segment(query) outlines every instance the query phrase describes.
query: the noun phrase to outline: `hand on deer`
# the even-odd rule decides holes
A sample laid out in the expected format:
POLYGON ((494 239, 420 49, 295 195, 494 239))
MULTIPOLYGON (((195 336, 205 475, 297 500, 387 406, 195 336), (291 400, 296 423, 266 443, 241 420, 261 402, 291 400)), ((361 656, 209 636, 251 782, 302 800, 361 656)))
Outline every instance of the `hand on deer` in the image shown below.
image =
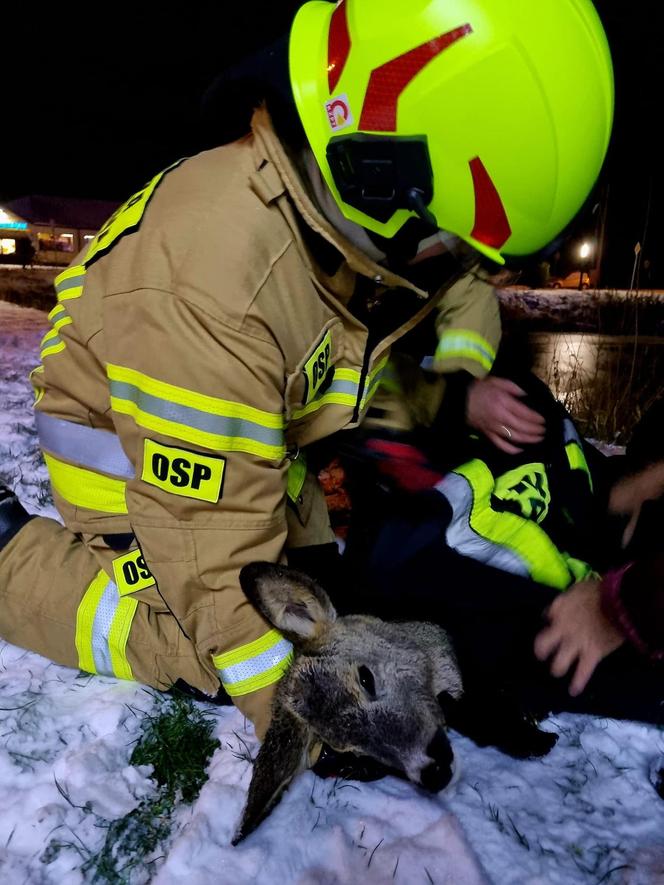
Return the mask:
POLYGON ((601 608, 600 581, 589 580, 578 583, 555 599, 547 611, 549 623, 536 637, 534 647, 535 656, 542 661, 550 658, 550 670, 553 676, 562 677, 570 671, 574 671, 569 686, 569 694, 575 697, 584 691, 596 667, 602 659, 622 645, 624 638, 603 613, 601 608))
POLYGON ((466 419, 468 426, 481 432, 499 449, 509 454, 517 454, 524 450, 518 444, 533 444, 543 441, 545 433, 545 419, 537 412, 525 405, 521 400, 526 394, 518 385, 508 379, 489 376, 472 382, 468 389, 466 404, 466 419))

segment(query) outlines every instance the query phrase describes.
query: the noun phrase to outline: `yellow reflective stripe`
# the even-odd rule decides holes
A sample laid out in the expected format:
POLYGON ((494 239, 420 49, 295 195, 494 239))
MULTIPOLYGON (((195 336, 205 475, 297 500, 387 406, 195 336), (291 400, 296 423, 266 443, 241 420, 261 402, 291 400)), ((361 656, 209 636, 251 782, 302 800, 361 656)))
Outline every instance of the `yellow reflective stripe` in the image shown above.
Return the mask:
POLYGON ((470 360, 478 363, 487 371, 491 369, 496 356, 495 348, 482 336, 473 330, 459 329, 448 329, 443 332, 439 340, 434 359, 436 363, 460 358, 470 360))
POLYGON ((216 669, 224 669, 242 662, 247 659, 262 653, 277 644, 282 638, 281 634, 275 629, 271 629, 257 639, 249 643, 237 647, 229 651, 213 657, 213 661, 216 669))
POLYGON ((87 672, 104 675, 114 675, 118 678, 127 679, 134 679, 126 653, 126 647, 133 619, 139 602, 131 597, 120 598, 116 584, 101 569, 86 590, 77 611, 75 642, 80 668, 87 672))
POLYGON ((59 339, 58 342, 52 345, 46 347, 40 351, 40 359, 44 359, 46 356, 61 352, 66 348, 65 342, 59 339))
POLYGON ((302 408, 293 411, 292 416, 295 421, 310 414, 317 411, 324 406, 329 405, 335 405, 346 406, 352 409, 354 408, 357 400, 357 396, 350 394, 330 392, 326 392, 325 394, 302 408))
POLYGON ((241 451, 270 460, 281 460, 285 454, 283 414, 266 411, 239 403, 215 398, 166 383, 125 367, 109 365, 107 369, 111 390, 111 406, 116 412, 130 416, 140 427, 183 441, 217 451, 241 451))
POLYGON ((48 317, 49 321, 52 321, 54 317, 65 312, 65 308, 63 304, 58 304, 49 312, 48 317))
POLYGON ((123 381, 135 386, 146 393, 168 401, 220 416, 242 418, 270 428, 283 429, 284 423, 282 414, 269 412, 239 403, 209 396, 164 382, 129 368, 107 364, 107 374, 111 381, 123 381))
POLYGON ((401 382, 398 371, 393 363, 389 362, 386 367, 380 378, 380 386, 386 393, 394 395, 401 395, 403 392, 401 382))
POLYGON ((75 265, 68 268, 56 277, 54 284, 58 303, 80 297, 83 292, 83 281, 86 271, 85 265, 75 265))
POLYGON ((272 446, 253 441, 249 439, 218 435, 203 431, 145 413, 133 402, 111 397, 111 406, 114 411, 129 416, 141 427, 184 442, 188 442, 206 448, 214 450, 237 451, 255 455, 268 460, 280 460, 285 454, 285 446, 272 446))
POLYGON ((133 619, 139 602, 131 597, 122 597, 119 601, 110 629, 108 637, 108 642, 114 675, 118 678, 130 680, 134 678, 126 653, 126 647, 133 619))
POLYGON ((97 255, 110 249, 119 238, 137 228, 154 191, 161 180, 168 172, 184 161, 178 160, 159 173, 142 188, 121 205, 104 224, 90 243, 84 259, 86 265, 90 263, 97 255))
MULTIPOLYGON (((307 404, 301 408, 293 410, 292 419, 297 420, 317 411, 321 408, 328 405, 337 405, 344 406, 354 409, 357 403, 358 394, 361 377, 360 371, 350 368, 335 368, 334 377, 329 389, 320 397, 307 404)), ((387 363, 389 357, 385 357, 378 363, 367 377, 365 384, 365 389, 360 408, 364 409, 378 388, 380 374, 387 363)))
POLYGON ((462 476, 469 482, 473 492, 473 502, 469 520, 470 526, 479 536, 516 553, 527 565, 532 579, 559 589, 565 589, 570 584, 570 573, 562 556, 544 530, 537 524, 509 512, 495 512, 490 505, 490 498, 494 488, 494 479, 487 466, 478 458, 456 469, 452 472, 462 476))
POLYGON ((66 501, 74 506, 111 513, 125 514, 128 512, 125 500, 125 482, 107 477, 101 474, 84 468, 71 465, 44 452, 44 457, 54 490, 66 501))
POLYGON ((271 684, 279 679, 292 663, 293 655, 292 644, 276 630, 272 629, 254 641, 213 657, 214 664, 218 671, 223 687, 230 696, 237 696, 252 692, 271 684))
POLYGON ((566 563, 576 582, 592 578, 599 578, 599 576, 592 568, 589 564, 581 560, 575 558, 566 553, 562 553, 566 563))
POLYGON ((301 452, 298 457, 290 464, 287 475, 287 495, 293 502, 297 502, 300 495, 306 478, 307 470, 306 459, 301 452))
POLYGON ((92 646, 93 629, 96 612, 108 582, 107 574, 102 569, 88 587, 78 607, 76 625, 75 643, 78 655, 80 669, 89 673, 97 673, 92 646))
POLYGON ((45 388, 41 387, 37 387, 33 378, 34 375, 44 372, 44 366, 42 365, 37 366, 30 372, 29 377, 35 396, 33 407, 39 403, 45 394, 45 388))
POLYGON ((468 329, 448 329, 443 332, 439 341, 443 341, 448 338, 459 339, 464 339, 470 343, 474 343, 486 351, 487 356, 495 359, 496 351, 487 339, 475 331, 468 329))
POLYGON ((53 284, 57 287, 67 280, 73 277, 77 277, 85 274, 86 270, 85 265, 82 264, 78 265, 74 265, 67 268, 57 275, 53 284))
POLYGON ((48 331, 42 339, 40 347, 43 347, 46 342, 58 336, 59 329, 72 323, 72 318, 68 316, 64 316, 53 323, 53 328, 48 331))
POLYGON ((290 668, 293 658, 292 652, 277 664, 256 676, 245 679, 231 684, 227 683, 222 680, 222 685, 229 696, 234 697, 250 693, 258 690, 280 680, 285 672, 290 668))
POLYGON ((297 420, 315 412, 327 405, 336 405, 345 406, 353 409, 356 405, 361 373, 355 369, 335 367, 334 376, 331 384, 324 394, 301 408, 293 410, 292 419, 297 420))
POLYGON ((365 408, 374 396, 381 384, 382 373, 388 361, 388 357, 384 357, 372 371, 367 379, 361 405, 361 409, 365 408))
POLYGON ((578 469, 583 471, 587 476, 591 491, 593 490, 593 485, 591 473, 582 447, 576 441, 572 441, 565 444, 565 449, 569 465, 571 469, 578 469))

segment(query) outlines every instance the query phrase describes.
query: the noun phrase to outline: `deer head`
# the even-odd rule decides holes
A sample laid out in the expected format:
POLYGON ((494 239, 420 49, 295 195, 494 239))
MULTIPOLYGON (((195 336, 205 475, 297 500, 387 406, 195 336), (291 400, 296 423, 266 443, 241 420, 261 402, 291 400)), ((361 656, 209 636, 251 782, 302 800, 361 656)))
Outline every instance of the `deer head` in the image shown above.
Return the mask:
POLYGON ((321 740, 339 752, 351 752, 372 758, 405 774, 410 780, 429 791, 439 791, 448 784, 453 774, 454 758, 446 733, 442 702, 447 695, 456 699, 462 695, 461 677, 449 639, 441 628, 429 623, 389 623, 373 617, 353 615, 338 617, 325 591, 308 576, 279 565, 257 562, 241 570, 240 579, 244 592, 265 618, 294 644, 294 662, 278 686, 273 704, 272 720, 256 760, 244 815, 233 844, 248 835, 269 813, 293 778, 308 767, 310 749, 321 740))

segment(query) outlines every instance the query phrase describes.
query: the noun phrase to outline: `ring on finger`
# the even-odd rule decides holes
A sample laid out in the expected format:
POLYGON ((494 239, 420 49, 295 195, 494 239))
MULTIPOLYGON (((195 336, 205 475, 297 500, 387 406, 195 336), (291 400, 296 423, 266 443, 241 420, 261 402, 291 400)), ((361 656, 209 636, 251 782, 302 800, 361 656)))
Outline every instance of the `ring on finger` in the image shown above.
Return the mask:
POLYGON ((513 435, 511 430, 510 429, 510 428, 503 424, 501 426, 507 439, 511 440, 513 435))

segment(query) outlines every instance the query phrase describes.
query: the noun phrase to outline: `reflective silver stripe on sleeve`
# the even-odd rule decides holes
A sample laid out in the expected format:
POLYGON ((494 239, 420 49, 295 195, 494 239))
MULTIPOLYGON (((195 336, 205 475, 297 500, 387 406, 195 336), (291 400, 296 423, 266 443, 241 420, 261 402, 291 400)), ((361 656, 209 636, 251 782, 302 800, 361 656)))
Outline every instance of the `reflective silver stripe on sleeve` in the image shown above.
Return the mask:
POLYGON ((293 652, 293 645, 283 637, 277 644, 265 651, 239 663, 225 667, 219 670, 221 680, 224 686, 229 686, 260 675, 284 661, 293 652))
POLYGON ((134 468, 122 448, 118 437, 112 432, 82 425, 35 411, 35 421, 41 447, 48 452, 83 466, 119 477, 129 479, 135 476, 134 468))
POLYGON ((69 289, 83 286, 85 279, 85 274, 81 274, 80 276, 76 276, 65 279, 60 282, 55 284, 55 289, 58 294, 69 289))
POLYGON ((105 588, 96 610, 93 624, 91 645, 97 674, 113 676, 114 672, 109 644, 109 638, 114 618, 121 598, 116 585, 113 581, 109 580, 105 588))
POLYGON ((277 447, 283 446, 284 438, 283 429, 265 427, 246 418, 225 416, 203 411, 192 407, 172 402, 141 390, 130 382, 110 380, 111 397, 135 403, 142 412, 201 431, 221 436, 250 439, 260 443, 277 447))
POLYGON ((574 442, 581 446, 581 440, 577 431, 571 419, 565 418, 563 424, 564 444, 574 442))
POLYGON ((472 487, 466 478, 456 473, 449 473, 434 486, 448 501, 454 513, 446 531, 446 539, 449 546, 461 554, 483 563, 513 574, 530 577, 530 570, 527 564, 513 551, 494 543, 479 535, 474 531, 470 523, 470 519, 474 504, 472 487))

